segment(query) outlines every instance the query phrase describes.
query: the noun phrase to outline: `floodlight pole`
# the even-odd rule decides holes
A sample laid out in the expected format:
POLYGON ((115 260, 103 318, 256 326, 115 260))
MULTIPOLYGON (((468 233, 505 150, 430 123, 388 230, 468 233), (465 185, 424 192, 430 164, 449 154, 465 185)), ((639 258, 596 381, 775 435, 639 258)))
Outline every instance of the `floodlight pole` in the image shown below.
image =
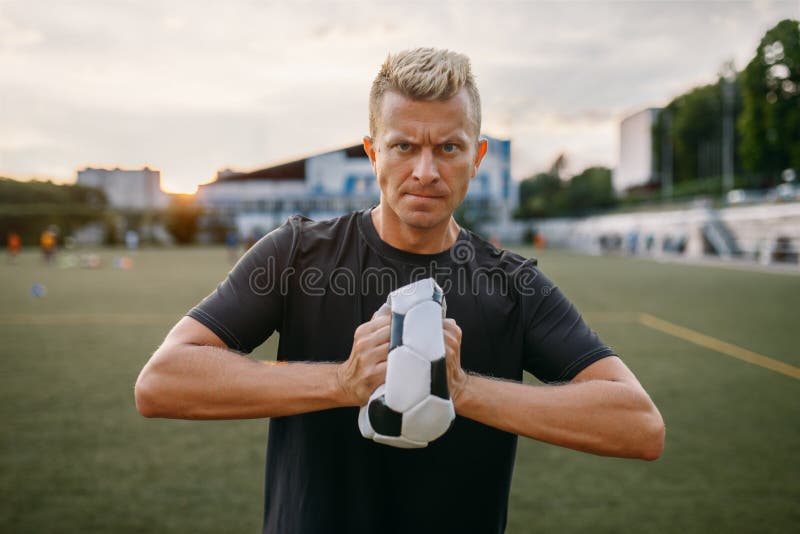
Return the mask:
POLYGON ((673 191, 673 151, 671 139, 671 110, 666 106, 661 112, 662 133, 661 137, 662 141, 661 173, 662 187, 662 198, 671 200, 673 191))
POLYGON ((723 192, 726 193, 734 188, 734 126, 733 121, 735 68, 731 60, 723 66, 721 79, 723 96, 722 155, 722 180, 723 192))

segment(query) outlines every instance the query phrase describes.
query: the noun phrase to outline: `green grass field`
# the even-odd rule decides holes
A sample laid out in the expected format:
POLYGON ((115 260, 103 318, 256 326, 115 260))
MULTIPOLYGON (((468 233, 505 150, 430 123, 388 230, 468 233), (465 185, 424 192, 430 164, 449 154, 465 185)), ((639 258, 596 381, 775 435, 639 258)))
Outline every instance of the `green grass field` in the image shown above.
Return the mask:
MULTIPOLYGON (((755 363, 784 362, 790 374, 800 366, 798 310, 800 306, 800 278, 705 267, 669 265, 622 258, 596 258, 549 251, 538 254, 541 268, 571 297, 590 323, 636 373, 662 411, 668 428, 664 456, 655 463, 594 457, 521 438, 510 503, 508 532, 790 532, 800 523, 800 379, 755 363), (650 317, 668 326, 657 329, 650 317)), ((135 411, 132 388, 139 370, 175 321, 213 288, 230 267, 222 249, 196 249, 135 252, 133 270, 114 270, 109 264, 116 251, 99 252, 106 262, 100 270, 46 268, 32 252, 24 254, 15 266, 0 260, 0 422, 0 532, 46 533, 51 532, 259 532, 262 510, 265 421, 193 422, 143 419, 135 411), (47 286, 47 296, 37 299, 29 293, 34 281, 47 286)), ((269 359, 276 348, 273 338, 253 355, 269 359)))

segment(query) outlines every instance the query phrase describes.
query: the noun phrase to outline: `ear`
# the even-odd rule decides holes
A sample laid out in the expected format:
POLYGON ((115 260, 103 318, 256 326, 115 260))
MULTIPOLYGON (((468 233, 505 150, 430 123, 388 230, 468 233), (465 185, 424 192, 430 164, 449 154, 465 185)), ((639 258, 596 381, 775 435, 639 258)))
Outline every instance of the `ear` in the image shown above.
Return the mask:
POLYGON ((472 172, 472 178, 476 175, 478 169, 483 159, 487 152, 488 148, 488 140, 484 139, 480 139, 478 144, 475 158, 474 165, 472 172))
POLYGON ((374 171, 377 176, 376 163, 376 149, 374 144, 374 140, 368 136, 364 136, 363 140, 363 144, 364 150, 370 160, 374 171))

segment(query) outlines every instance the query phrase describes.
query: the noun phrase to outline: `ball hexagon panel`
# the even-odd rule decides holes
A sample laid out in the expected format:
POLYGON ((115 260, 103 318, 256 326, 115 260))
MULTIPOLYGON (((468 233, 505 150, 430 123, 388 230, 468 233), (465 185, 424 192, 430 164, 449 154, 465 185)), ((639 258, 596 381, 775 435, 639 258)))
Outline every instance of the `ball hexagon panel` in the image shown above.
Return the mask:
POLYGON ((444 337, 442 331, 442 307, 436 302, 429 300, 413 307, 406 313, 403 322, 402 345, 410 347, 415 352, 430 361, 437 360, 445 354, 444 337))
POLYGON ((454 407, 451 401, 434 396, 429 396, 421 403, 403 414, 401 433, 403 437, 413 441, 428 442, 435 440, 446 432, 450 427, 455 417, 454 407))
MULTIPOLYGON (((432 300, 434 296, 436 286, 435 281, 431 278, 427 278, 402 287, 390 293, 388 300, 394 313, 405 314, 411 308, 419 303, 432 300)), ((437 294, 442 294, 440 289, 437 294)))
POLYGON ((385 389, 385 401, 390 408, 398 412, 404 412, 424 400, 431 392, 431 363, 426 359, 418 355, 406 346, 401 346, 392 350, 388 356, 385 389))

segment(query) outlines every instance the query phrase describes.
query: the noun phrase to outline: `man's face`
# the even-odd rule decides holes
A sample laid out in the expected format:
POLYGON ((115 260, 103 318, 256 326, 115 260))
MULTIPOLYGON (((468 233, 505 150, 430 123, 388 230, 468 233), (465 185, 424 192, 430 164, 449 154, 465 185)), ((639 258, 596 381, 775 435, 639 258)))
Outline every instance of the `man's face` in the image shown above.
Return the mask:
POLYGON ((465 197, 470 181, 475 175, 481 160, 486 151, 487 141, 477 141, 476 126, 471 118, 471 104, 466 90, 462 90, 449 100, 420 101, 412 100, 390 90, 384 96, 374 139, 365 138, 364 147, 371 160, 382 193, 381 208, 389 211, 387 220, 418 229, 431 229, 448 224, 452 213, 465 197))

